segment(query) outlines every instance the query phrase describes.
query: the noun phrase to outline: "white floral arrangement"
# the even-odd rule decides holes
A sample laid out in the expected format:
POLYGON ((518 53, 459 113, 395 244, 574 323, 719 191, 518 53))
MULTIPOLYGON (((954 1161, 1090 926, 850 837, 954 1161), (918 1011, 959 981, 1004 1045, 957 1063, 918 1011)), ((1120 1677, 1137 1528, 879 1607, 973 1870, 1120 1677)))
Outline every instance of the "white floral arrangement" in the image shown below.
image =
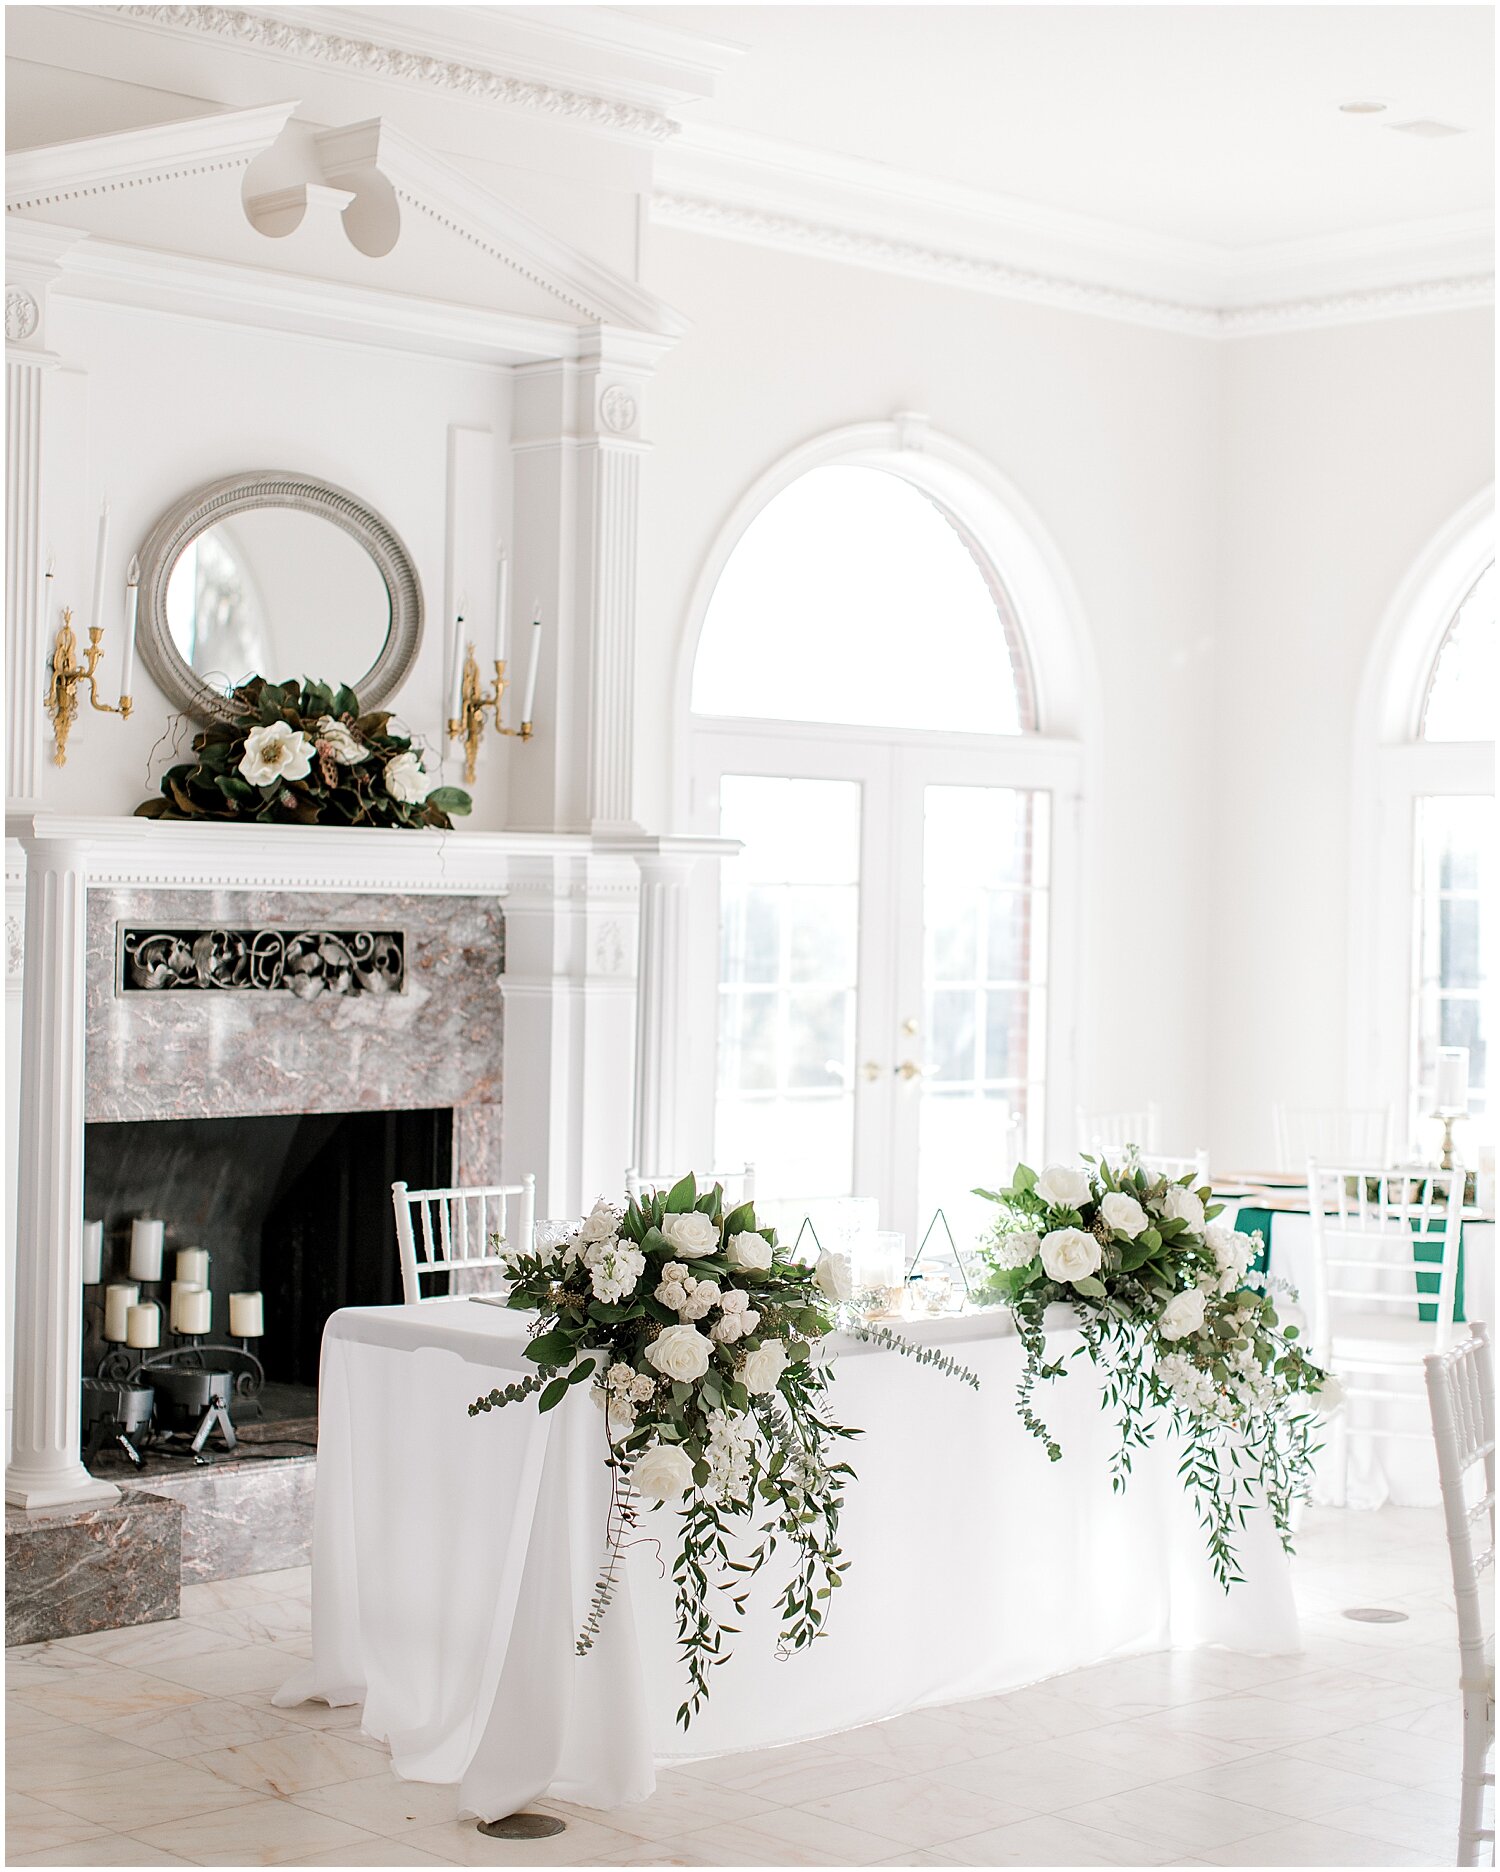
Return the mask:
POLYGON ((508 1259, 509 1305, 539 1315, 525 1354, 536 1372, 475 1401, 470 1415, 537 1395, 541 1411, 553 1409, 578 1385, 588 1384, 600 1409, 612 1486, 606 1557, 577 1646, 587 1652, 616 1590, 621 1553, 644 1507, 676 1509, 679 1531, 673 1570, 678 1640, 688 1677, 688 1695, 677 1716, 686 1728, 708 1694, 711 1670, 728 1659, 726 1612, 741 1618, 753 1581, 782 1545, 793 1553, 793 1575, 779 1594, 782 1656, 802 1650, 823 1634, 830 1602, 848 1567, 838 1540, 843 1491, 854 1471, 836 1455, 838 1444, 861 1434, 833 1420, 826 1399, 834 1370, 819 1345, 839 1324, 964 1377, 953 1361, 846 1318, 848 1261, 826 1254, 815 1267, 800 1263, 747 1203, 725 1213, 721 1187, 700 1193, 690 1176, 622 1209, 601 1200, 576 1232, 539 1241, 508 1259), (732 1550, 733 1524, 743 1536, 732 1550))
POLYGON ((1063 1453, 1032 1406, 1036 1384, 1064 1374, 1063 1358, 1050 1358, 1044 1321, 1048 1307, 1063 1301, 1073 1307, 1085 1354, 1105 1372, 1105 1401, 1117 1418, 1120 1435, 1112 1460, 1112 1485, 1124 1487, 1135 1452, 1149 1445, 1162 1418, 1172 1422, 1187 1446, 1180 1473, 1195 1501, 1216 1576, 1226 1588, 1240 1579, 1232 1541, 1250 1507, 1266 1506, 1290 1551, 1292 1503, 1309 1485, 1314 1416, 1299 1394, 1325 1414, 1339 1402, 1338 1383, 1306 1356, 1295 1325, 1281 1321, 1262 1277, 1253 1272, 1260 1238, 1229 1229, 1209 1187, 1152 1175, 1133 1162, 1118 1168, 1085 1156, 1081 1166, 1017 1167, 1009 1188, 974 1192, 1000 1205, 1000 1215, 981 1250, 990 1273, 984 1299, 1009 1307, 1025 1349, 1026 1365, 1017 1400, 1023 1421, 1055 1462, 1063 1453))

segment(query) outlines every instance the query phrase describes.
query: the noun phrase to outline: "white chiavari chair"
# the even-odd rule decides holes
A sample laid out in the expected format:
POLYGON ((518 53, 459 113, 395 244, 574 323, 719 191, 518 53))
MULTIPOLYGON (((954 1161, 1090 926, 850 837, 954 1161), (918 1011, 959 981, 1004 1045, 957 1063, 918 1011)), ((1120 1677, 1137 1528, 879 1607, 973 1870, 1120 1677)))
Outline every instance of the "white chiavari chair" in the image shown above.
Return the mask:
POLYGON ((1278 1171, 1300 1170, 1310 1158, 1327 1163, 1347 1163, 1385 1167, 1392 1163, 1394 1155, 1394 1122, 1391 1107, 1299 1108, 1278 1102, 1273 1107, 1273 1127, 1278 1171))
POLYGON ((1381 1167, 1329 1168, 1312 1159, 1307 1165, 1312 1248, 1311 1336, 1314 1358, 1339 1376, 1347 1402, 1332 1436, 1340 1471, 1339 1500, 1346 1497, 1351 1438, 1428 1441, 1428 1428, 1420 1421, 1422 1360, 1446 1350, 1453 1335, 1461 1234, 1462 1171, 1392 1171, 1381 1167), (1401 1427, 1414 1405, 1419 1413, 1415 1428, 1401 1427))
POLYGON ((1172 1156, 1155 1153, 1138 1153, 1136 1160, 1150 1177, 1166 1177, 1169 1181, 1180 1182, 1183 1178, 1191 1176, 1193 1180, 1191 1187, 1195 1190, 1209 1182, 1209 1154, 1207 1150, 1199 1150, 1189 1156, 1172 1156))
POLYGON ((1457 1864, 1479 1865, 1481 1843, 1490 1842, 1492 1863, 1494 1830, 1483 1828, 1484 1789, 1494 1785, 1493 1771, 1485 1769, 1495 1738, 1494 1585, 1496 1518, 1496 1481, 1493 1364, 1487 1326, 1472 1324, 1468 1339, 1425 1359, 1426 1382, 1440 1477, 1457 1612, 1464 1732, 1457 1864))
POLYGON ((535 1223, 535 1178, 530 1173, 514 1184, 411 1191, 401 1180, 391 1185, 406 1304, 463 1296, 423 1292, 422 1281, 429 1277, 503 1266, 509 1253, 532 1249, 535 1223))
MULTIPOLYGON (((723 1186, 725 1210, 753 1200, 755 1192, 754 1165, 749 1162, 730 1168, 694 1172, 699 1193, 706 1193, 717 1184, 723 1186)), ((625 1172, 627 1195, 631 1201, 639 1202, 645 1192, 669 1189, 688 1172, 680 1171, 675 1174, 653 1174, 631 1166, 625 1172)))
POLYGON ((1112 1163, 1131 1145, 1145 1155, 1157 1151, 1159 1138, 1159 1109, 1154 1101, 1137 1110, 1095 1113, 1078 1108, 1076 1113, 1078 1150, 1106 1156, 1112 1163))

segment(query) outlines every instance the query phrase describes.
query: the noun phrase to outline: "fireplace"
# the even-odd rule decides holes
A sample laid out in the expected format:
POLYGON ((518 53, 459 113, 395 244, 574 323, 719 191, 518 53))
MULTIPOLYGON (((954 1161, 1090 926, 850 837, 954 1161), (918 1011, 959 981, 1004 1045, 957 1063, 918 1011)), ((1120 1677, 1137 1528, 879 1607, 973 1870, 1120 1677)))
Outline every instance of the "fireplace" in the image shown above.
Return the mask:
MULTIPOLYGON (((300 1418, 314 1414, 321 1333, 328 1315, 341 1306, 391 1304, 402 1298, 390 1195, 391 1182, 400 1178, 415 1188, 446 1185, 453 1180, 454 1116, 451 1108, 92 1123, 85 1131, 85 1213, 105 1222, 104 1279, 126 1279, 131 1218, 148 1213, 166 1222, 163 1300, 179 1249, 192 1246, 209 1250, 213 1341, 228 1337, 230 1292, 259 1290, 264 1294, 265 1336, 252 1347, 265 1367, 264 1415, 300 1418)), ((102 1306, 85 1311, 84 1369, 93 1371, 108 1348, 102 1334, 102 1306)))

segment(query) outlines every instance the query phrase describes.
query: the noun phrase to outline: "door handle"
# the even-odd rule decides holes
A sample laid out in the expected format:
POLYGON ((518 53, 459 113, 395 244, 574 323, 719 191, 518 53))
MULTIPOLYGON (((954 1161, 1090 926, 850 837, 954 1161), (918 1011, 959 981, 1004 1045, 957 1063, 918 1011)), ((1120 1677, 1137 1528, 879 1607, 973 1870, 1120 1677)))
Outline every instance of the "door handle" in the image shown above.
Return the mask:
POLYGON ((866 1061, 862 1068, 862 1073, 865 1080, 873 1083, 880 1078, 883 1070, 879 1063, 872 1061, 866 1061))
POLYGON ((912 1060, 908 1059, 901 1062, 897 1070, 902 1079, 909 1082, 923 1076, 926 1069, 912 1060))

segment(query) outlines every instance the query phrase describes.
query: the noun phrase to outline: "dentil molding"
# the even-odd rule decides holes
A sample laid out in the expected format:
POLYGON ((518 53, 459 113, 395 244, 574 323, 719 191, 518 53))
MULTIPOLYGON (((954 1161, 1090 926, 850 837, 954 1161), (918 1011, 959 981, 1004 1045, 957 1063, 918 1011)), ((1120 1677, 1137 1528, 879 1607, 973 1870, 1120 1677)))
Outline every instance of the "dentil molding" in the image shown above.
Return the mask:
POLYGON ((536 112, 614 134, 657 143, 673 135, 679 126, 662 112, 616 99, 523 78, 471 63, 428 56, 412 50, 298 24, 269 15, 226 7, 189 5, 127 5, 109 12, 149 25, 226 40, 248 48, 344 68, 359 76, 410 83, 476 100, 536 112))

